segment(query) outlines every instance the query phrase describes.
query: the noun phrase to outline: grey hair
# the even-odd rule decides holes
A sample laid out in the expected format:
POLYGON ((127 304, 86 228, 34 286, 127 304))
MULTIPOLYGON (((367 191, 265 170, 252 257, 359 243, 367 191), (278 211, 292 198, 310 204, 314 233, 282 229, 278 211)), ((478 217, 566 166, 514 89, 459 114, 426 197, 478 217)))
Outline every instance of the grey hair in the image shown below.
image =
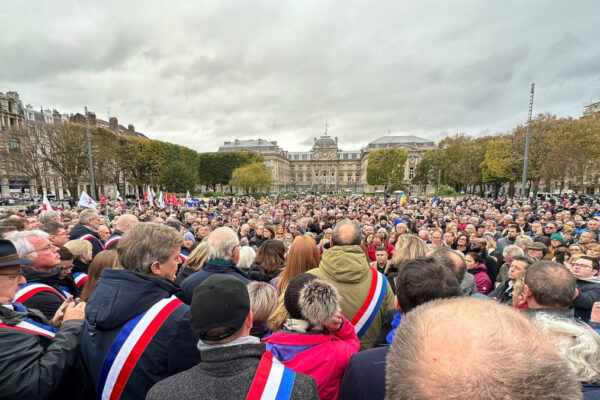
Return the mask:
POLYGON ((249 269, 251 265, 254 260, 256 253, 256 251, 250 246, 242 246, 240 249, 239 260, 237 264, 237 266, 245 270, 249 269))
POLYGON ((183 240, 179 233, 170 227, 161 224, 148 222, 150 223, 145 223, 135 224, 123 234, 117 247, 118 258, 120 263, 124 269, 150 276, 151 272, 150 266, 157 261, 164 264, 172 255, 175 249, 182 245, 183 240))
POLYGON ((600 335, 596 334, 593 330, 579 322, 575 322, 565 318, 558 318, 546 313, 537 313, 532 320, 532 321, 542 332, 556 336, 549 340, 554 343, 560 356, 568 362, 571 369, 582 382, 596 384, 600 383, 600 335))
POLYGON ((214 259, 231 260, 233 251, 235 248, 239 246, 239 239, 233 230, 228 227, 221 227, 216 229, 207 237, 206 241, 208 248, 208 259, 214 259))
POLYGON ((504 248, 503 253, 503 257, 509 257, 509 256, 513 257, 518 256, 523 256, 524 254, 524 250, 519 247, 515 245, 509 245, 504 248))
POLYGON ((34 246, 29 242, 29 237, 35 237, 48 238, 49 236, 46 232, 39 230, 33 230, 29 231, 19 231, 14 233, 7 238, 14 244, 17 251, 19 257, 23 257, 33 259, 37 256, 34 246))
POLYGON ((248 291, 251 305, 251 309, 253 316, 253 324, 265 324, 277 306, 278 302, 278 293, 276 288, 272 285, 266 282, 261 282, 255 281, 248 284, 248 291))
POLYGON ((46 210, 40 214, 39 221, 40 224, 44 224, 57 221, 60 217, 60 212, 52 210, 46 210))
POLYGON ((361 231, 359 225, 355 222, 349 219, 345 219, 335 225, 332 234, 332 241, 335 246, 352 245, 359 245, 361 240, 361 231))
POLYGON ((87 222, 91 219, 98 215, 97 211, 92 209, 84 209, 79 215, 79 222, 83 225, 87 225, 87 222))

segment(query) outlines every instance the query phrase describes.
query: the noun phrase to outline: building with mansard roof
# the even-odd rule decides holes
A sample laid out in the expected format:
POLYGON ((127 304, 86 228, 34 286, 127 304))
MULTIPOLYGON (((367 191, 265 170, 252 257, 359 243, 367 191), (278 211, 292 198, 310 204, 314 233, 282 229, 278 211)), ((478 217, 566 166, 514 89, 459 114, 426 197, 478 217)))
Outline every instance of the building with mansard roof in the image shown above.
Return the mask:
MULTIPOLYGON (((374 150, 382 148, 400 148, 408 150, 408 157, 405 169, 404 181, 409 186, 416 167, 425 152, 435 147, 435 142, 415 136, 383 136, 369 143, 360 150, 344 150, 339 147, 338 138, 324 135, 314 139, 313 146, 309 151, 300 152, 283 150, 276 142, 262 139, 256 139, 227 141, 219 148, 218 152, 235 151, 252 151, 258 153, 264 158, 266 166, 270 169, 274 182, 271 192, 298 192, 329 193, 333 192, 354 193, 371 193, 384 188, 369 186, 366 181, 366 172, 369 154, 374 150)), ((424 186, 410 188, 413 193, 424 193, 429 189, 424 186)))

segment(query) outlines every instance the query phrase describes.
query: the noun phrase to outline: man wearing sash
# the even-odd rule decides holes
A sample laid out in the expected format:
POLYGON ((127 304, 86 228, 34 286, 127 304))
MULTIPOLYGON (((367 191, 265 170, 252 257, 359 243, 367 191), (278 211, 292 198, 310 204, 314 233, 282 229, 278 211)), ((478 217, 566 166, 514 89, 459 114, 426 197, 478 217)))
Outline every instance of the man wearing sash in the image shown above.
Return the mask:
POLYGON ((134 224, 124 233, 117 247, 119 262, 123 269, 104 269, 88 304, 83 334, 82 348, 84 360, 89 368, 98 398, 107 399, 144 399, 148 390, 157 382, 179 372, 187 370, 199 362, 199 354, 196 348, 196 339, 189 326, 189 307, 175 297, 182 290, 173 283, 179 262, 179 252, 182 239, 178 232, 167 226, 155 223, 134 224))
POLYGON ((249 335, 252 324, 252 316, 248 292, 244 283, 232 276, 224 274, 213 274, 202 282, 194 291, 191 307, 190 325, 198 338, 197 347, 200 351, 202 361, 195 367, 159 382, 148 393, 147 400, 238 399, 258 400, 263 399, 298 399, 315 400, 319 398, 316 384, 313 378, 293 371, 286 367, 269 353, 259 339, 249 335))
POLYGON ((20 303, 12 302, 20 286, 26 282, 20 266, 34 264, 31 260, 18 257, 15 246, 9 240, 0 240, 0 397, 14 399, 68 398, 73 399, 83 398, 87 385, 87 379, 78 352, 85 310, 85 303, 66 302, 55 315, 51 322, 39 311, 27 308, 20 303))
POLYGON ((66 299, 66 296, 60 287, 60 278, 62 270, 59 266, 60 258, 57 247, 50 242, 47 233, 39 230, 15 232, 8 239, 14 243, 20 257, 30 259, 34 263, 22 269, 27 282, 21 285, 15 297, 15 301, 21 303, 28 308, 39 310, 50 320, 66 299))
POLYGON ((130 214, 125 214, 118 217, 115 227, 114 235, 109 238, 105 243, 105 249, 110 250, 115 249, 121 237, 130 227, 139 222, 138 218, 134 215, 130 214))
POLYGON ((340 303, 344 317, 351 321, 360 340, 361 350, 372 348, 380 333, 382 325, 386 312, 394 308, 394 295, 391 288, 384 275, 369 267, 365 254, 360 246, 361 234, 359 225, 347 218, 336 225, 332 234, 332 247, 324 253, 318 268, 308 271, 336 287, 341 297, 340 303))
POLYGON ((100 251, 104 250, 103 242, 100 237, 97 230, 99 227, 101 222, 99 214, 94 209, 84 209, 79 215, 79 223, 73 227, 69 234, 69 240, 88 240, 92 245, 92 257, 95 257, 100 251))

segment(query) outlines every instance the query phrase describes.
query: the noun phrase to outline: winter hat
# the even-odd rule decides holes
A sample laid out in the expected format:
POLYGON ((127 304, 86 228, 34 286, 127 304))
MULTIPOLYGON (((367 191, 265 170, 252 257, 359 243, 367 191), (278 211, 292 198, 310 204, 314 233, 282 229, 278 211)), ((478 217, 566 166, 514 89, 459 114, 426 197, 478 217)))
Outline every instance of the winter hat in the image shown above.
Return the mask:
POLYGON ((304 273, 299 275, 292 279, 285 291, 284 298, 284 305, 287 311, 291 318, 296 319, 303 319, 302 313, 300 309, 299 303, 300 293, 305 284, 313 280, 319 279, 315 275, 306 273, 304 273))
POLYGON ((550 238, 552 240, 557 240, 562 244, 564 244, 565 241, 563 237, 560 233, 553 233, 550 238))
POLYGON ((404 223, 404 221, 402 219, 398 218, 396 218, 393 223, 394 228, 400 223, 404 223))
POLYGON ((250 299, 246 285, 238 279, 232 276, 223 274, 213 274, 205 280, 195 289, 191 303, 189 324, 193 332, 202 340, 220 341, 231 336, 241 329, 250 311, 250 299), (216 337, 207 337, 206 334, 214 328, 230 328, 216 337))
POLYGON ((186 232, 183 237, 184 240, 187 239, 191 240, 195 242, 196 241, 194 235, 192 233, 188 232, 186 232))
MULTIPOLYGON (((286 308, 292 318, 297 318, 299 312, 300 319, 307 321, 311 326, 316 327, 325 325, 335 314, 339 308, 339 295, 337 290, 334 286, 327 282, 319 279, 301 278, 299 283, 294 286, 294 295, 290 295, 289 300, 285 302, 286 308)), ((285 293, 290 289, 290 285, 285 293)), ((305 276, 310 274, 301 274, 305 276)))

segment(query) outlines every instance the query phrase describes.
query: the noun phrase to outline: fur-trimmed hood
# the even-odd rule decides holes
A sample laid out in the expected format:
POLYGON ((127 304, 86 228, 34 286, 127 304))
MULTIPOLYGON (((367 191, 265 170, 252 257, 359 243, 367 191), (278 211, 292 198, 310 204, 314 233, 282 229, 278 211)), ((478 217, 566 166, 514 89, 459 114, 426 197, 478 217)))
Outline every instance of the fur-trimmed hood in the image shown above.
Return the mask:
POLYGON ((335 314, 339 308, 339 295, 337 290, 334 286, 327 282, 319 279, 315 279, 305 284, 300 292, 298 303, 303 319, 307 321, 313 326, 324 326, 335 314))

